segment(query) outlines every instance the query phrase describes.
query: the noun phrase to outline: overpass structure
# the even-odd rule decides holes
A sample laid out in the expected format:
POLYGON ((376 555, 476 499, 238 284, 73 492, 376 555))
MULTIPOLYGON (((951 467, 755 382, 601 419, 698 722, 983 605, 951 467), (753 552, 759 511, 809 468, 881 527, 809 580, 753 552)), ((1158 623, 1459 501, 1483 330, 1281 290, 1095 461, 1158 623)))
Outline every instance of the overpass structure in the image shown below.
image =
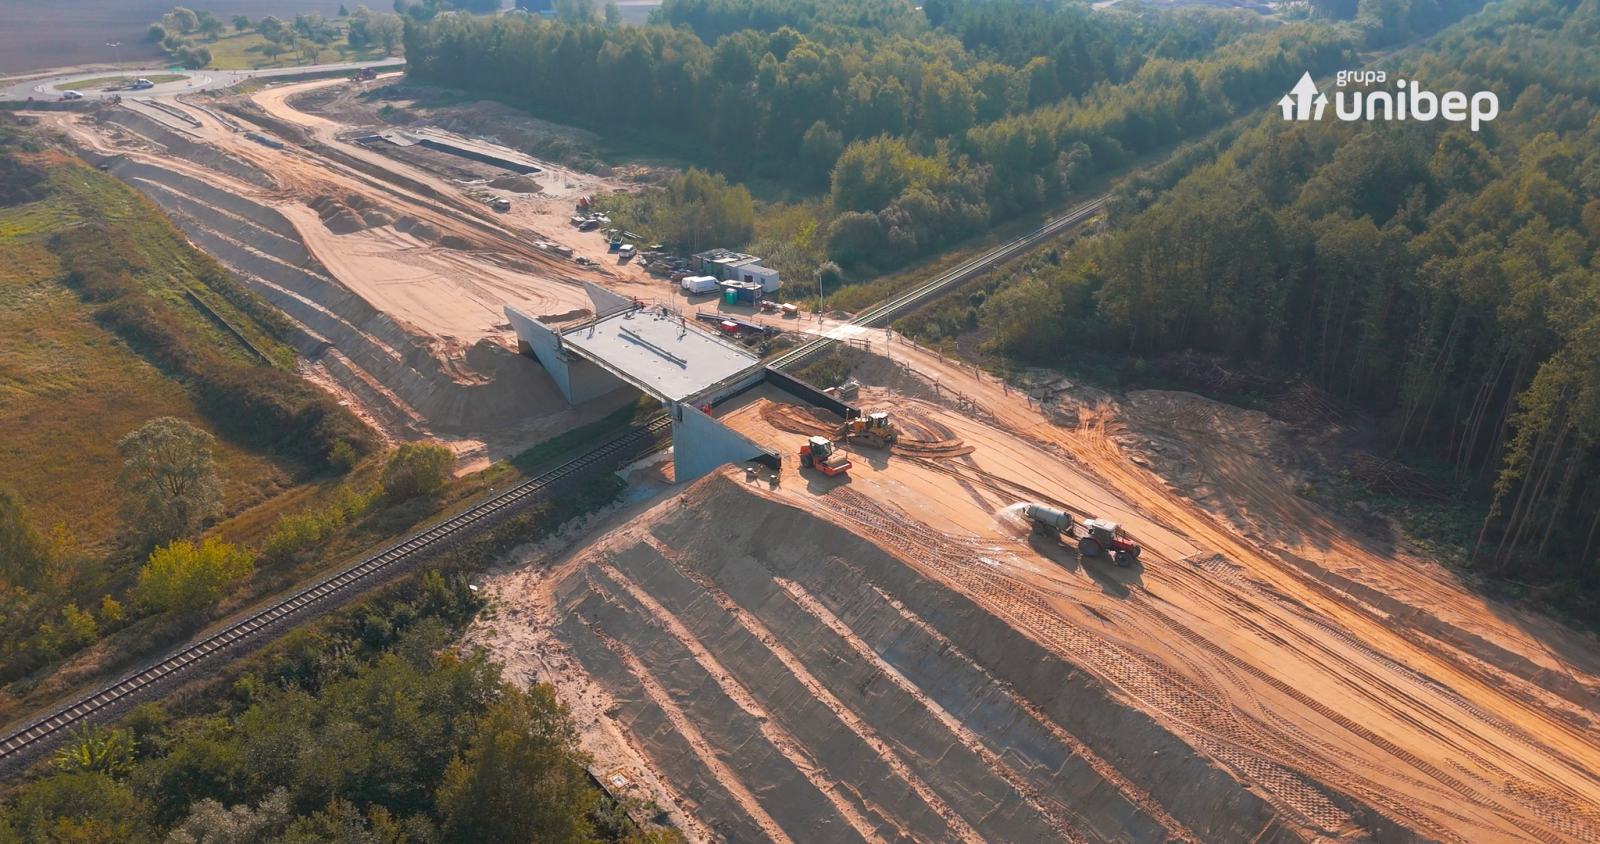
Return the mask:
POLYGON ((765 383, 814 403, 821 402, 842 415, 851 408, 788 375, 768 368, 752 352, 698 327, 695 320, 661 304, 646 305, 585 282, 596 316, 575 326, 556 328, 509 305, 504 310, 518 336, 520 352, 540 361, 569 403, 578 404, 625 388, 660 400, 671 419, 675 480, 694 480, 729 462, 758 462, 777 469, 783 458, 717 422, 711 409, 718 403, 765 383))

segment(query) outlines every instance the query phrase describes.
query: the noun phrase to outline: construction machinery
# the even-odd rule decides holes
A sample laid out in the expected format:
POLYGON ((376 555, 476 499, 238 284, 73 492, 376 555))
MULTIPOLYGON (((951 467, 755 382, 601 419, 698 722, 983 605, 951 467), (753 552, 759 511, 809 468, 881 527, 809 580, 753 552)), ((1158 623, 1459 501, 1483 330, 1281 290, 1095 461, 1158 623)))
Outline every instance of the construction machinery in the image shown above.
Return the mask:
POLYGON ((807 443, 801 447, 799 454, 801 468, 816 468, 830 477, 845 473, 854 464, 843 454, 838 452, 834 443, 823 437, 815 436, 809 438, 807 443))
POLYGON ((1024 511, 1035 533, 1051 536, 1063 543, 1070 539, 1076 539, 1079 553, 1084 557, 1096 557, 1108 551, 1117 566, 1127 567, 1140 556, 1141 546, 1137 541, 1128 536, 1119 524, 1105 519, 1091 518, 1080 521, 1071 513, 1041 504, 1028 503, 1024 511))
POLYGON ((886 412, 875 412, 848 420, 844 425, 843 433, 846 438, 877 448, 886 448, 894 444, 898 439, 898 431, 886 412))

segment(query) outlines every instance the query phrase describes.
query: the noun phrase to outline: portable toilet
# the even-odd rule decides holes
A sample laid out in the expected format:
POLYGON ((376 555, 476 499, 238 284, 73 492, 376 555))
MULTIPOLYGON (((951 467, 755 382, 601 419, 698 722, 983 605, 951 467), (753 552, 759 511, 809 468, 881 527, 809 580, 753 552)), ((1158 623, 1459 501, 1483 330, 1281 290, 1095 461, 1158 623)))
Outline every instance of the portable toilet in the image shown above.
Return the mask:
POLYGON ((723 296, 724 302, 728 304, 736 304, 738 301, 738 292, 733 289, 726 289, 723 296))

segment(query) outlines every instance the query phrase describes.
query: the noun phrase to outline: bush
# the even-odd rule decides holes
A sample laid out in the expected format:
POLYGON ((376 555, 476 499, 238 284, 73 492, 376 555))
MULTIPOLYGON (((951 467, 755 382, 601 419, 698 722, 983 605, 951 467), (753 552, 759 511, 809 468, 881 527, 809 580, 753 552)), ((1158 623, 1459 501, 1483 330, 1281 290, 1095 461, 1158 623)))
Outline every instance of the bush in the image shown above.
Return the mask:
POLYGON ((419 444, 404 444, 397 449, 385 467, 381 479, 382 486, 391 502, 399 503, 421 495, 432 493, 442 488, 451 475, 455 464, 455 454, 442 445, 423 443, 419 444))
POLYGON ((385 492, 381 486, 365 494, 358 493, 347 486, 341 486, 333 502, 326 507, 281 516, 263 546, 263 554, 270 558, 281 559, 316 545, 347 525, 367 514, 385 492))
POLYGON ((139 574, 136 593, 141 603, 157 611, 193 612, 213 605, 222 597, 226 588, 254 571, 254 557, 251 552, 214 538, 207 538, 199 547, 187 541, 177 541, 154 551, 139 574))
POLYGON ((341 440, 335 444, 329 454, 328 461, 330 466, 342 473, 348 473, 357 464, 359 457, 355 450, 348 441, 341 440))
MULTIPOLYGON (((87 301, 108 303, 96 314, 99 321, 157 366, 190 383, 201 410, 222 434, 244 443, 293 455, 313 465, 330 460, 337 443, 345 443, 359 456, 373 452, 377 444, 370 429, 329 394, 290 372, 268 366, 234 363, 207 349, 191 345, 188 331, 162 300, 145 292, 138 275, 149 271, 128 233, 119 227, 92 224, 50 242, 67 273, 66 280, 87 301)), ((293 326, 267 304, 237 283, 209 257, 190 253, 198 267, 194 276, 282 340, 293 326)))

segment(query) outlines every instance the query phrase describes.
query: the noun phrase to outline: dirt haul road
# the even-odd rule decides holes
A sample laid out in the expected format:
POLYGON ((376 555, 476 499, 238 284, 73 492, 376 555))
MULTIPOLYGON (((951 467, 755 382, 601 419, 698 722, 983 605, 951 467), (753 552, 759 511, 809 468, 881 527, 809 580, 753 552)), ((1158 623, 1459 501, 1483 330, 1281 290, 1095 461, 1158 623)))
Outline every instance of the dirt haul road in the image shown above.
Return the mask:
POLYGON ((441 438, 458 450, 464 472, 611 410, 621 399, 614 396, 569 409, 544 371, 514 354, 515 340, 501 309, 507 303, 556 320, 580 318, 592 307, 579 282, 596 281, 623 294, 647 297, 656 291, 628 270, 583 267, 530 245, 540 235, 463 193, 460 184, 337 139, 338 124, 285 105, 295 93, 349 83, 340 79, 274 87, 230 103, 162 101, 172 112, 145 103, 109 109, 97 120, 55 114, 44 118, 64 130, 90 155, 162 206, 201 248, 212 254, 306 329, 298 344, 309 361, 305 374, 339 393, 391 439, 441 438), (305 138, 286 137, 286 129, 306 132, 305 138))
MULTIPOLYGON (((922 351, 894 343, 860 368, 864 406, 894 411, 911 441, 892 454, 858 449, 848 478, 828 479, 787 465, 776 487, 732 468, 662 502, 604 539, 524 579, 494 585, 499 603, 520 613, 496 641, 516 671, 555 681, 582 710, 606 765, 671 796, 707 837, 746 840, 1600 841, 1600 746, 1594 727, 1597 651, 1592 639, 1484 602, 1403 548, 1377 553, 1293 494, 1289 476, 1272 462, 1274 426, 1262 417, 1182 393, 1136 393, 1122 405, 1085 389, 1040 407, 1012 389, 922 351), (1007 508, 1043 499, 1120 521, 1145 545, 1141 561, 1124 570, 1027 533, 1007 508)), ((763 387, 717 409, 724 423, 790 455, 806 435, 834 423, 763 387)))

